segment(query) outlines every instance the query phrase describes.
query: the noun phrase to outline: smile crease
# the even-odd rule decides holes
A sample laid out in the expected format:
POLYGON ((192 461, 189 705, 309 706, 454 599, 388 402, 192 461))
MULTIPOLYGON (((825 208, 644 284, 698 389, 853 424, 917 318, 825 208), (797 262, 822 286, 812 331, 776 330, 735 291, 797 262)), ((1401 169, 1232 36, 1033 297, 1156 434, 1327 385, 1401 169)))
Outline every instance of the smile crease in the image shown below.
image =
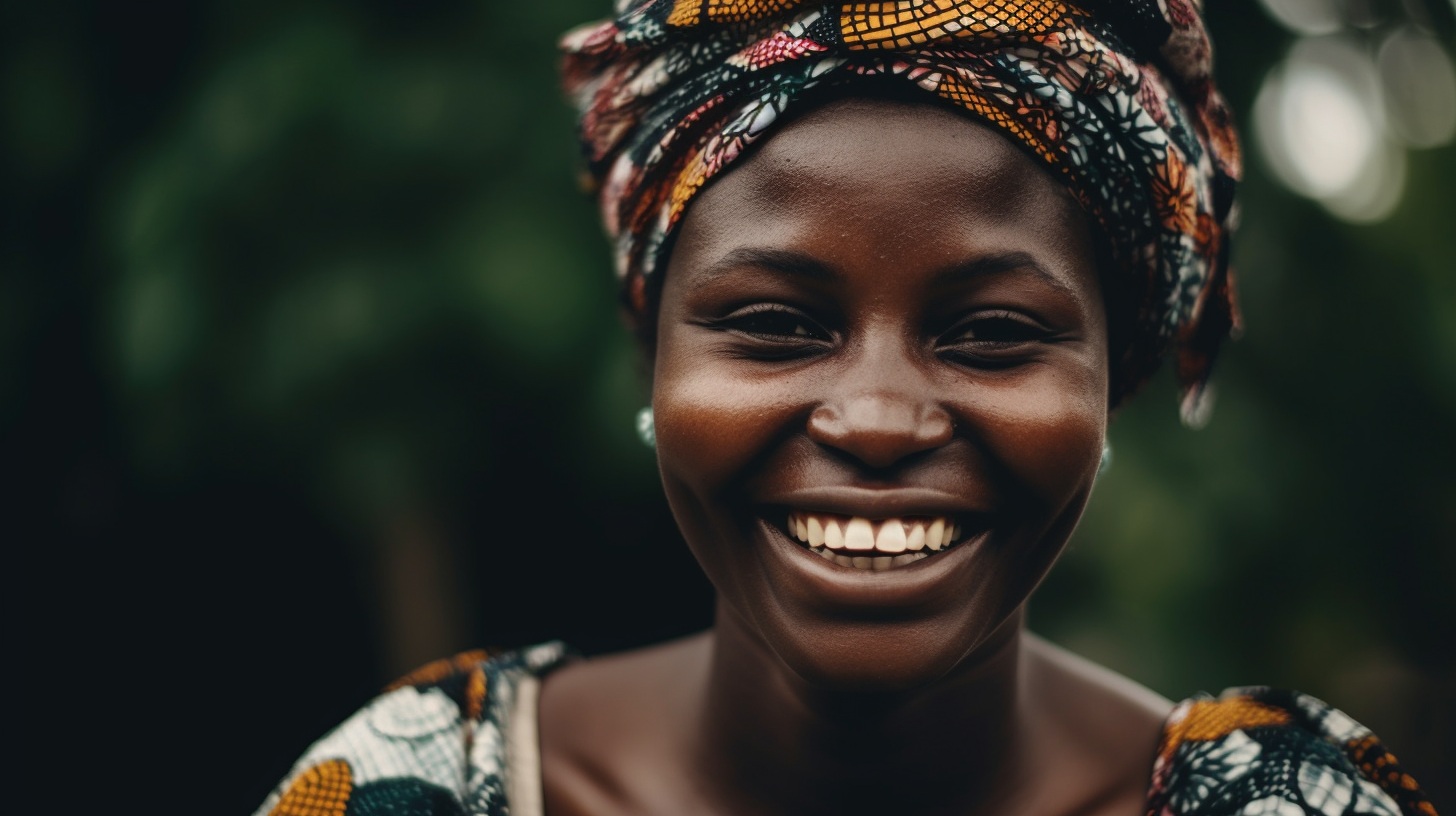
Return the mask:
POLYGON ((788 516, 787 532, 816 554, 841 566, 864 570, 882 571, 911 564, 952 547, 960 538, 961 526, 948 517, 890 518, 880 520, 805 511, 791 511, 788 516))

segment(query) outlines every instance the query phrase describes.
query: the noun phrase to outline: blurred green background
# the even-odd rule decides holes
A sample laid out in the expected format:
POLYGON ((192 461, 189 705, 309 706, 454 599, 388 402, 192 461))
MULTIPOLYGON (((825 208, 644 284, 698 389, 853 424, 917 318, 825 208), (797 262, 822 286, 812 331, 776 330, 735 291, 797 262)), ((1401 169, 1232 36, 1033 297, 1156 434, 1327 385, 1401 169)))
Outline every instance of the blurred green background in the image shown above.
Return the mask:
MULTIPOLYGON (((572 116, 556 90, 554 38, 570 26, 606 14, 606 0, 509 3, 455 0, 223 0, 118 4, 61 0, 0 9, 0 420, 7 627, 25 758, 18 780, 86 809, 119 803, 177 812, 250 812, 307 744, 411 665, 464 648, 563 638, 591 654, 695 631, 710 623, 711 593, 678 538, 631 418, 645 400, 639 360, 617 317, 607 250, 591 203, 579 193, 572 116)), ((1411 151, 1403 198, 1386 220, 1354 227, 1279 186, 1251 148, 1237 261, 1249 330, 1221 362, 1217 411, 1203 431, 1180 426, 1172 386, 1160 380, 1114 419, 1115 459, 1069 552, 1031 607, 1034 628, 1173 697, 1249 682, 1298 687, 1335 703, 1382 734, 1441 805, 1456 805, 1456 148, 1411 151)), ((1292 36, 1252 0, 1218 0, 1210 11, 1225 91, 1246 122, 1263 76, 1284 56, 1292 36)))

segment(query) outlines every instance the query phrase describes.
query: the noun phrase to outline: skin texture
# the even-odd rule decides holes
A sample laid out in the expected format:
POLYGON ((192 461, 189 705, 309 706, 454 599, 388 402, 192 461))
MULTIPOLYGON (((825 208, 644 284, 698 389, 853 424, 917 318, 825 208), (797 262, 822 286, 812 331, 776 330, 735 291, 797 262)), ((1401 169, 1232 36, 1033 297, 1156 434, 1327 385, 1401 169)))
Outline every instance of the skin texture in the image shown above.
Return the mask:
POLYGON ((1088 220, 1062 186, 999 133, 931 105, 852 98, 829 103, 788 124, 693 203, 669 261, 658 316, 653 401, 663 486, 685 538, 719 593, 715 630, 687 641, 567 667, 547 678, 540 713, 547 812, 562 814, 857 813, 1135 814, 1139 812, 1166 701, 1023 632, 1024 603, 1065 546, 1091 491, 1107 425, 1108 330, 1088 220), (790 509, 868 516, 955 515, 970 537, 949 551, 883 573, 853 570, 820 559, 783 532, 790 509))

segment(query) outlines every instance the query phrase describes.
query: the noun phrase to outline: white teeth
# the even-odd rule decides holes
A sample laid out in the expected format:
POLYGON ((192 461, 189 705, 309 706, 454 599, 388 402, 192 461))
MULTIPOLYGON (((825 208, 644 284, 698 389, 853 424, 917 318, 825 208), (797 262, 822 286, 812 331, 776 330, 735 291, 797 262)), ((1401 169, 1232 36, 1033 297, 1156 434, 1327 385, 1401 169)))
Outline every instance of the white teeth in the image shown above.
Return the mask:
POLYGON ((873 557, 837 555, 826 549, 820 549, 812 550, 822 558, 838 565, 864 571, 885 571, 898 567, 908 565, 928 557, 927 553, 906 553, 896 556, 877 556, 873 557))
POLYGON ((963 529, 951 519, 940 517, 929 521, 892 518, 877 521, 857 516, 846 519, 842 516, 820 515, 805 511, 792 511, 788 516, 788 533, 822 557, 842 566, 868 570, 884 570, 911 563, 948 547, 960 538, 963 529))
POLYGON ((907 539, 902 522, 898 519, 891 519, 883 523, 875 542, 875 549, 880 552, 891 553, 897 553, 904 552, 907 548, 907 539))
POLYGON ((875 548, 875 537, 872 525, 868 520, 860 517, 856 517, 851 519, 846 529, 844 547, 849 550, 871 550, 875 548))
POLYGON ((923 549, 925 545, 925 530, 924 523, 913 523, 907 539, 906 549, 913 551, 918 551, 923 549))
POLYGON ((940 550, 942 546, 945 527, 945 523, 943 519, 936 519, 931 524, 926 533, 926 542, 930 549, 936 551, 940 550))
POLYGON ((844 540, 840 525, 836 520, 827 520, 824 526, 824 546, 833 550, 844 549, 844 540))

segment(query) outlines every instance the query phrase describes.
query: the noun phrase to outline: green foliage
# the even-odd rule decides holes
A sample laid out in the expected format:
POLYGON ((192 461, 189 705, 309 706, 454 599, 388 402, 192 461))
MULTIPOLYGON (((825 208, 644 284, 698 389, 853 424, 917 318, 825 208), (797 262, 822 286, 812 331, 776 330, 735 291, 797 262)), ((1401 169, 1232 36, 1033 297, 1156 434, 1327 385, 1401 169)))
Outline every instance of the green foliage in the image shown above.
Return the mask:
MULTIPOLYGON (((440 418, 450 384, 417 377, 445 347, 476 360, 458 376, 492 379, 522 399, 542 398, 564 378, 588 378, 631 350, 617 341, 611 280, 591 206, 575 187, 571 115, 555 90, 553 41, 563 21, 544 15, 494 26, 472 14, 406 37, 372 22, 367 11, 314 6, 277 14, 258 34, 222 51, 163 129, 121 175, 103 216, 117 262, 106 351, 137 438, 136 455, 175 477, 233 454, 215 446, 274 450, 309 469, 315 487, 353 507, 413 501, 426 490, 424 470, 445 469, 451 439, 471 439, 440 418), (380 401, 378 393, 416 387, 413 402, 380 401)), ((595 388, 571 407, 575 426, 601 413, 630 416, 624 393, 595 388)))

